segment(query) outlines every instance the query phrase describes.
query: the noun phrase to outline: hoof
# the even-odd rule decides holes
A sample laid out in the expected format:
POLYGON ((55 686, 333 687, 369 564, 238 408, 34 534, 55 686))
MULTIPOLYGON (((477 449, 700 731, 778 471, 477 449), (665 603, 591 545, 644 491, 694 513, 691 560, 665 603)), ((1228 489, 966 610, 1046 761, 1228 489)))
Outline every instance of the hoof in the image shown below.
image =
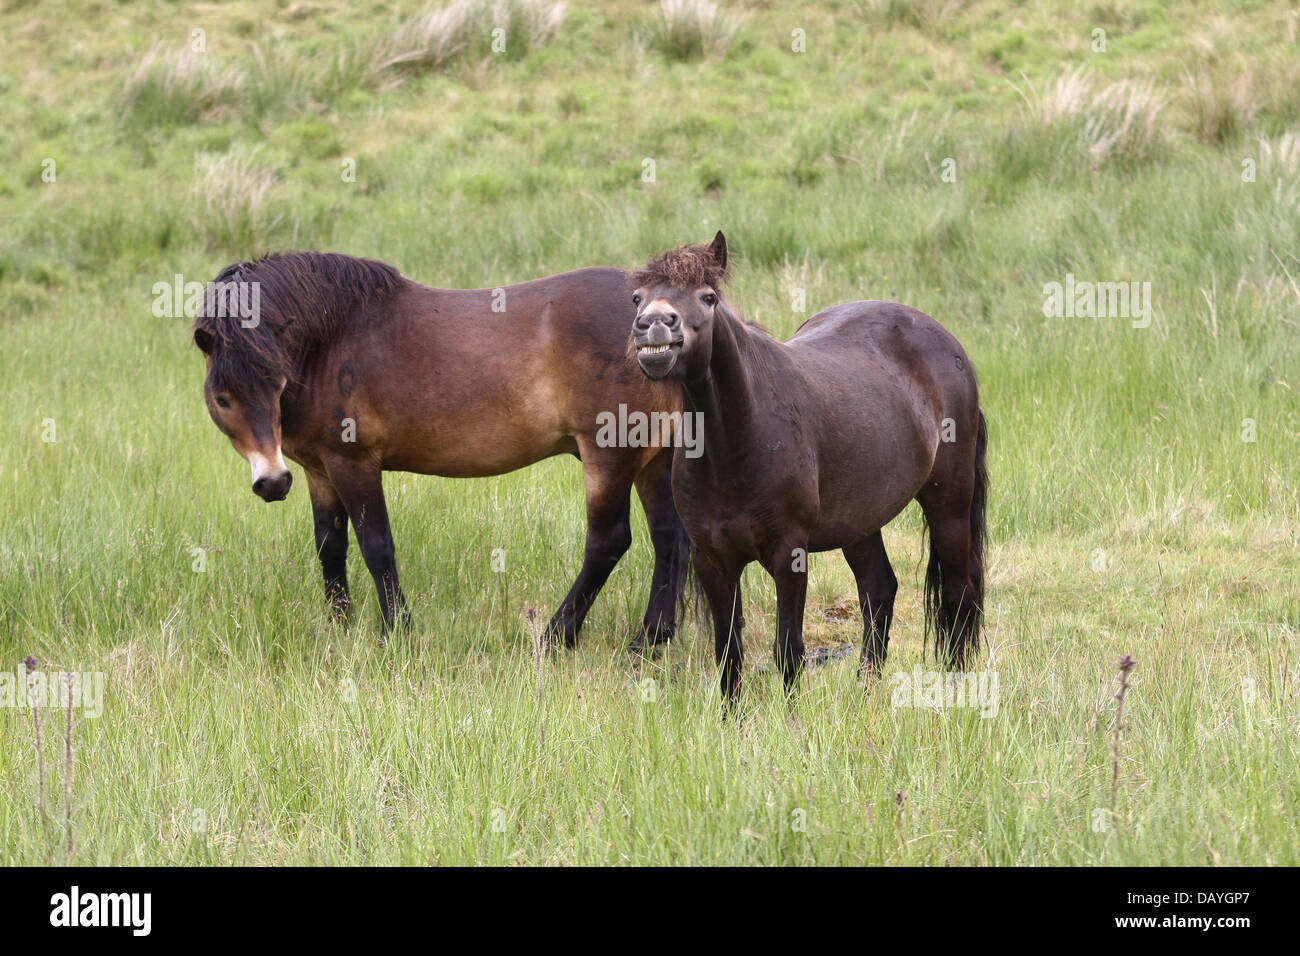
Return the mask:
POLYGON ((673 628, 658 628, 651 630, 643 625, 628 646, 629 652, 636 655, 656 656, 670 642, 674 635, 673 628))
POLYGON ((382 622, 380 640, 380 646, 386 646, 395 634, 405 634, 411 632, 413 625, 412 617, 409 611, 403 607, 392 621, 386 620, 382 622))
POLYGON ((858 670, 858 677, 865 691, 873 688, 880 682, 884 667, 884 661, 868 653, 863 653, 859 661, 858 670))
POLYGON ((549 653, 556 653, 562 650, 573 650, 577 644, 577 632, 554 626, 548 626, 541 636, 542 643, 549 653))

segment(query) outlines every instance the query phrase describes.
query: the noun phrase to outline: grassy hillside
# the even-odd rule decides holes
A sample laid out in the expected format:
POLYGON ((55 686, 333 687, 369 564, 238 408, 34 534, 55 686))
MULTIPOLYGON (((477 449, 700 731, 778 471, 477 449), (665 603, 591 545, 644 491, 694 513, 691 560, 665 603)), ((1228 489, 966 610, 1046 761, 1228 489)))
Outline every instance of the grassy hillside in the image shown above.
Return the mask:
MULTIPOLYGON (((487 4, 296 0, 207 3, 10 1, 0 11, 0 609, 0 671, 33 654, 43 667, 104 672, 104 715, 77 722, 70 834, 63 823, 63 714, 42 711, 50 820, 41 822, 31 711, 0 707, 0 862, 1297 863, 1300 592, 1300 15, 1285 3, 845 2, 487 4), (327 621, 303 483, 278 507, 250 495, 246 467, 207 419, 188 319, 153 315, 154 282, 209 279, 231 260, 302 247, 377 257, 434 286, 494 286, 589 264, 629 265, 724 228, 737 261, 728 297, 749 317, 786 336, 817 309, 853 298, 896 298, 931 313, 959 336, 978 368, 991 432, 990 650, 981 662, 999 677, 999 712, 891 706, 894 676, 933 666, 921 654, 920 524, 911 508, 885 534, 902 586, 885 683, 863 694, 850 659, 807 674, 802 698, 788 710, 769 671, 748 678, 743 721, 719 721, 710 638, 694 624, 658 662, 633 661, 622 651, 641 613, 651 567, 644 527, 588 620, 581 648, 535 667, 524 611, 551 611, 576 573, 583 531, 579 466, 557 459, 503 478, 461 481, 393 474, 386 482, 415 632, 380 649, 377 604, 354 546, 352 627, 327 621), (1081 281, 1150 283, 1151 319, 1045 317, 1045 285, 1081 281), (1114 681, 1123 654, 1137 659, 1112 802, 1114 681), (491 549, 507 549, 507 573, 490 572, 491 549)), ((838 553, 813 558, 807 621, 812 645, 857 641, 852 579, 838 553)), ((776 605, 769 580, 753 568, 745 580, 750 667, 767 668, 776 605)))

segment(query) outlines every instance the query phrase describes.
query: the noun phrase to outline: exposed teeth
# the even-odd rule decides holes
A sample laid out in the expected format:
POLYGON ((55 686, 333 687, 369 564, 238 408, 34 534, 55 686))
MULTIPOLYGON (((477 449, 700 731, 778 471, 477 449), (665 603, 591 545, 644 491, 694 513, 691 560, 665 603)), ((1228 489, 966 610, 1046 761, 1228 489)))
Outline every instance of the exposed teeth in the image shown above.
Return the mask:
POLYGON ((657 354, 665 352, 671 348, 671 344, 664 344, 662 345, 648 345, 640 347, 639 351, 643 354, 657 354))

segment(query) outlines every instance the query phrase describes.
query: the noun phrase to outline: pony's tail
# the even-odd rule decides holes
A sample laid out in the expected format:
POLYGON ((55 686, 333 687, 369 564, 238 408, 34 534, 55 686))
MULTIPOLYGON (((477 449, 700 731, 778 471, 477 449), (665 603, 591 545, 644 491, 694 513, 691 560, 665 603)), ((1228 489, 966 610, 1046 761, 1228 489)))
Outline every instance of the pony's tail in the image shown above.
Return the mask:
POLYGON ((963 666, 969 658, 980 651, 982 644, 981 634, 984 603, 984 579, 987 526, 986 514, 988 483, 986 458, 987 442, 987 421, 981 410, 978 415, 978 421, 974 468, 974 485, 970 510, 969 575, 971 586, 966 592, 959 607, 950 615, 945 615, 943 607, 943 575, 933 534, 929 533, 929 555, 925 578, 924 595, 926 632, 932 639, 936 657, 948 666, 963 666), (960 647, 947 644, 954 629, 964 636, 960 647))
POLYGON ((984 602, 984 577, 987 528, 986 513, 988 482, 986 455, 988 432, 986 418, 981 410, 979 416, 975 463, 975 480, 970 517, 970 575, 974 591, 970 635, 971 648, 978 652, 981 647, 981 632, 984 602))

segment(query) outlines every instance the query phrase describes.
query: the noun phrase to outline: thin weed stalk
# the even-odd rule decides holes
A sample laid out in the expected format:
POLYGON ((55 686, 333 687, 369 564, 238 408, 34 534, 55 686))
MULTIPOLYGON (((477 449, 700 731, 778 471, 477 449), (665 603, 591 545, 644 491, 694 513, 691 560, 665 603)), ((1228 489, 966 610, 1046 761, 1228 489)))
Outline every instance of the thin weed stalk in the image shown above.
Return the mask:
POLYGON ((73 854, 73 834, 71 814, 74 752, 73 735, 73 698, 72 675, 68 673, 65 677, 66 689, 65 751, 64 794, 65 859, 70 862, 73 854))
POLYGON ((50 864, 49 853, 49 824, 46 803, 46 773, 43 746, 43 739, 39 715, 39 706, 32 676, 37 666, 37 660, 29 654, 24 661, 28 677, 28 696, 32 712, 34 736, 38 767, 38 808, 41 820, 43 837, 46 849, 46 863, 50 864))
POLYGON ((1119 662, 1120 678, 1120 685, 1115 695, 1117 707, 1113 731, 1112 748, 1113 763, 1112 772, 1111 798, 1110 802, 1112 815, 1115 811, 1117 800, 1120 770, 1123 721, 1125 697, 1129 687, 1128 678, 1136 663, 1128 654, 1119 662))

